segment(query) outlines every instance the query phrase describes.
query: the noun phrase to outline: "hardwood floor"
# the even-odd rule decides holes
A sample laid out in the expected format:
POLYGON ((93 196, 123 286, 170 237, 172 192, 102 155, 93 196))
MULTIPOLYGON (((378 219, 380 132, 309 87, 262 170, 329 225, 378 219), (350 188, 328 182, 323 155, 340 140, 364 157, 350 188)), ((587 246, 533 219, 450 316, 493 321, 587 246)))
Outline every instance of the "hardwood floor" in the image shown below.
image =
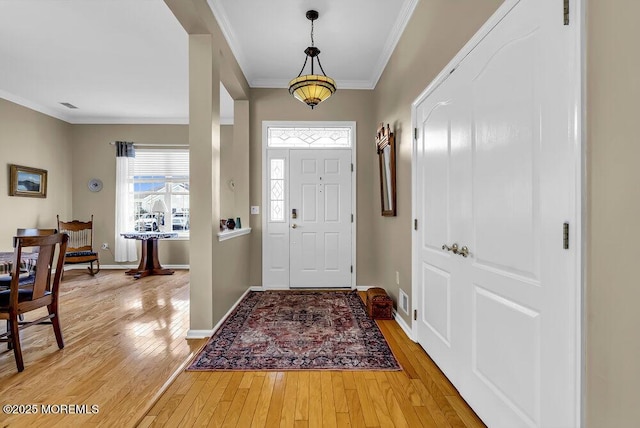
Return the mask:
MULTIPOLYGON (((0 353, 0 394, 2 405, 29 405, 18 410, 37 410, 38 414, 12 414, 0 413, 0 426, 58 427, 85 426, 125 427, 134 425, 148 410, 157 398, 157 393, 190 355, 202 345, 203 341, 186 341, 185 337, 189 323, 189 271, 178 271, 172 276, 154 276, 137 280, 125 275, 123 270, 101 272, 92 278, 85 270, 70 270, 65 273, 61 288, 60 315, 65 343, 63 351, 58 349, 51 325, 34 326, 24 331, 21 338, 25 369, 21 374, 17 372, 13 353, 3 344, 0 353), (64 405, 98 405, 98 414, 65 414, 64 405), (43 410, 59 414, 43 414, 43 410)), ((27 321, 41 315, 38 310, 27 315, 27 321)), ((0 329, 6 328, 3 322, 0 329)))
POLYGON ((403 370, 399 372, 369 371, 338 372, 334 371, 243 372, 182 372, 142 420, 138 427, 182 427, 199 426, 222 427, 409 427, 481 427, 485 426, 420 346, 409 340, 395 321, 377 321, 403 370))
MULTIPOLYGON (((404 370, 400 372, 341 372, 319 371, 263 372, 185 372, 180 370, 205 341, 185 341, 188 324, 189 271, 178 271, 172 276, 155 276, 134 280, 122 271, 101 271, 95 278, 80 269, 65 272, 61 292, 61 320, 66 346, 58 351, 51 326, 36 326, 24 331, 22 339, 25 372, 17 373, 12 352, 3 347, 0 353, 0 396, 2 405, 37 405, 38 414, 0 414, 0 426, 59 427, 81 426, 128 427, 166 426, 291 427, 484 427, 481 422, 422 349, 408 339, 395 321, 380 321, 379 325, 404 370), (99 412, 95 414, 66 414, 64 405, 98 405, 99 412), (42 414, 44 409, 59 414, 42 414)), ((39 315, 36 310, 28 319, 39 315)), ((66 407, 67 413, 76 408, 66 407)))

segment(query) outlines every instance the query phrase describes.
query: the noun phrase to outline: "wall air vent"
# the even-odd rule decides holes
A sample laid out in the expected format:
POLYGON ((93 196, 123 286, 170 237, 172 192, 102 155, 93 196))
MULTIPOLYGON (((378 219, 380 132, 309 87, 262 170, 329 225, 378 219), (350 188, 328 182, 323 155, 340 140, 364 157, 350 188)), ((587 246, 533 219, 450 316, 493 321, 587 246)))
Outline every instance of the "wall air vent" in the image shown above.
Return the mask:
POLYGON ((408 315, 409 313, 409 298, 407 294, 401 289, 399 289, 399 299, 398 306, 404 313, 408 315))
POLYGON ((58 104, 60 104, 70 109, 77 109, 79 108, 70 103, 66 102, 61 102, 58 104))

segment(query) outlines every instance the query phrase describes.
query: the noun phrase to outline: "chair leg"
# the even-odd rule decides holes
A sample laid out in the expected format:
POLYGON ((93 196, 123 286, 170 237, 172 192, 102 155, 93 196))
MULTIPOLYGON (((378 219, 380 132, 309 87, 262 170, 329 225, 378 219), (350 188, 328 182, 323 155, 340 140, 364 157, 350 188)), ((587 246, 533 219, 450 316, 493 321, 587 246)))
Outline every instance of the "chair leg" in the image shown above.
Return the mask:
MULTIPOLYGON (((9 332, 11 331, 11 323, 9 319, 7 319, 6 322, 6 331, 9 332)), ((10 339, 7 343, 7 349, 10 350, 12 349, 12 343, 10 339)))
POLYGON ((24 365, 21 350, 20 340, 19 333, 19 326, 17 316, 12 316, 10 321, 11 335, 11 342, 13 349, 17 368, 18 372, 22 372, 24 369, 24 365))
POLYGON ((94 270, 93 261, 90 262, 90 267, 87 268, 92 276, 96 274, 100 271, 100 265, 98 260, 96 260, 97 267, 95 271, 94 270))
POLYGON ((54 332, 59 349, 63 349, 65 345, 64 344, 64 340, 62 334, 57 308, 57 305, 50 305, 46 308, 48 308, 49 313, 54 315, 51 320, 54 332))

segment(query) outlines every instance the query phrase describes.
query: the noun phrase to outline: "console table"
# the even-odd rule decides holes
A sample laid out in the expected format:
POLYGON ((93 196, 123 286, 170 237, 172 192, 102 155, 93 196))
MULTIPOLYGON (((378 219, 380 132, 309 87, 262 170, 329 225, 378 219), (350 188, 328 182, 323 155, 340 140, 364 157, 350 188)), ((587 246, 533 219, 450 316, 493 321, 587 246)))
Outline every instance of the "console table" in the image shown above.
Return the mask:
POLYGON ((129 270, 124 273, 131 275, 136 279, 147 276, 154 275, 170 275, 175 272, 170 269, 164 269, 160 264, 158 257, 158 239, 176 238, 179 234, 175 232, 132 232, 120 234, 127 239, 135 239, 141 241, 141 259, 138 268, 129 270))

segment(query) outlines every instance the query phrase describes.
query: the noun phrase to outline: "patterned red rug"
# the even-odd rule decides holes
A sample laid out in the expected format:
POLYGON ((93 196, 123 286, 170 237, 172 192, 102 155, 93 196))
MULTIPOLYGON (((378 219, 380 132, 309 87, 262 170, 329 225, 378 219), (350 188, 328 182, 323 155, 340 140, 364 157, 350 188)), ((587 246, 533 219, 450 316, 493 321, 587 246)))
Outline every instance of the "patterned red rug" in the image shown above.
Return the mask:
POLYGON ((377 324, 367 316, 363 303, 357 292, 327 291, 264 291, 260 292, 249 292, 242 300, 196 357, 187 370, 301 370, 306 369, 321 370, 401 370, 377 324))

